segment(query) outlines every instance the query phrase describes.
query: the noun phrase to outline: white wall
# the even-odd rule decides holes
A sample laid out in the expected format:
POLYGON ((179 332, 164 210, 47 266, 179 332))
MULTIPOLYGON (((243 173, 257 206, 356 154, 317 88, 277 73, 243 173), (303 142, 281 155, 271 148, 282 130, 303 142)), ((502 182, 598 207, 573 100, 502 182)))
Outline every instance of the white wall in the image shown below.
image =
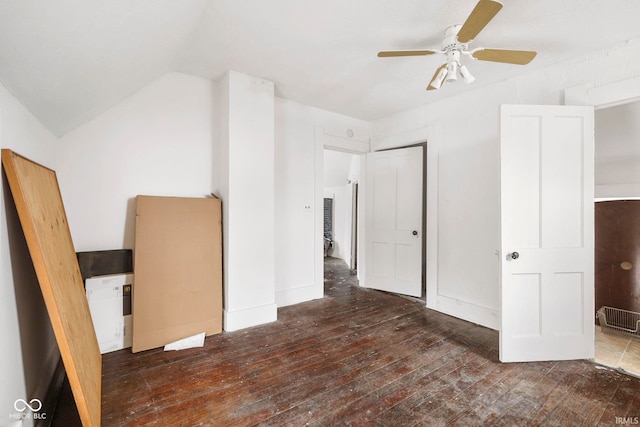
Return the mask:
POLYGON ((640 40, 633 40, 619 46, 537 71, 527 73, 525 68, 521 77, 483 87, 479 81, 469 85, 467 93, 376 121, 372 125, 372 144, 374 149, 399 146, 427 140, 429 153, 427 169, 429 190, 427 205, 428 217, 436 217, 437 228, 427 231, 428 246, 427 257, 427 305, 494 328, 499 327, 499 276, 497 251, 500 244, 499 105, 504 104, 563 104, 565 88, 588 83, 596 86, 640 75, 640 40))
MULTIPOLYGON (((3 173, 3 183, 0 194, 0 340, 2 349, 0 353, 0 425, 6 425, 10 423, 9 415, 16 413, 13 405, 16 399, 43 399, 59 358, 58 349, 49 320, 10 192, 3 173)), ((47 167, 55 168, 55 137, 41 125, 27 109, 0 84, 0 147, 10 149, 47 167)))
POLYGON ((632 103, 596 110, 595 115, 595 198, 640 198, 640 119, 640 100, 632 103))
POLYGON ((85 251, 133 248, 135 217, 135 195, 147 195, 201 197, 212 193, 218 179, 213 170, 214 149, 218 139, 217 108, 218 86, 210 80, 170 72, 93 120, 60 138, 57 145, 58 176, 72 234, 77 251, 85 251))
POLYGON ((279 307, 322 297, 324 293, 323 286, 323 243, 322 234, 323 212, 322 206, 323 192, 323 148, 327 141, 339 148, 347 149, 351 146, 368 145, 369 133, 369 122, 303 105, 295 102, 276 98, 275 186, 276 208, 276 258, 276 301, 279 307))
POLYGON ((323 154, 324 168, 324 187, 330 187, 343 186, 347 184, 349 179, 349 175, 354 154, 330 150, 324 150, 323 154))

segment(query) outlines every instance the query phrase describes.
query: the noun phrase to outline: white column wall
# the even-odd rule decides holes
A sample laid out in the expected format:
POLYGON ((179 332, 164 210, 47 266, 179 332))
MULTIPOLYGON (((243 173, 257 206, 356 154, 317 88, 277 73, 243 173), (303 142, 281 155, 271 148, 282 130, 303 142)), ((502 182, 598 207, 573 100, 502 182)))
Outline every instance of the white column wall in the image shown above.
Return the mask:
POLYGON ((224 212, 223 217, 225 246, 224 261, 224 320, 225 330, 229 331, 277 320, 277 307, 275 301, 275 231, 274 172, 275 109, 274 102, 274 86, 271 82, 230 70, 223 80, 224 92, 222 146, 224 168, 228 173, 223 199, 224 212))

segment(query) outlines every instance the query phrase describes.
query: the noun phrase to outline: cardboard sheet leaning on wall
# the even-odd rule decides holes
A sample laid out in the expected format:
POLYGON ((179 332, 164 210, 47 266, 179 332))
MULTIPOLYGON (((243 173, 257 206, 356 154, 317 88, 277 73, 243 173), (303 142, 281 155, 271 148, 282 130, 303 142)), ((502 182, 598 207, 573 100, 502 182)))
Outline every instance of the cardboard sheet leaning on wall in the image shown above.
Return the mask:
POLYGON ((137 196, 134 254, 133 319, 133 352, 156 348, 204 332, 207 336, 222 332, 222 247, 221 202, 218 198, 198 198, 137 196))

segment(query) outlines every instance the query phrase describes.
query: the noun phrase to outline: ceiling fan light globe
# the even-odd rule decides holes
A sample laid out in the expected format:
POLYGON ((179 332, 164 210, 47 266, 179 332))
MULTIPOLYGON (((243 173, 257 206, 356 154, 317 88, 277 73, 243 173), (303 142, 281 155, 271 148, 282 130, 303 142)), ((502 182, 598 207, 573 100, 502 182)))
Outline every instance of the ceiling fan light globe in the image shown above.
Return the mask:
POLYGON ((431 83, 431 87, 438 89, 440 88, 443 82, 447 76, 447 72, 446 68, 441 68, 434 80, 431 83))
POLYGON ((448 82, 452 82, 457 80, 458 66, 456 62, 452 62, 447 65, 447 73, 445 81, 448 82))
POLYGON ((460 74, 465 82, 468 83, 475 81, 475 78, 470 72, 466 66, 463 65, 459 67, 460 74))

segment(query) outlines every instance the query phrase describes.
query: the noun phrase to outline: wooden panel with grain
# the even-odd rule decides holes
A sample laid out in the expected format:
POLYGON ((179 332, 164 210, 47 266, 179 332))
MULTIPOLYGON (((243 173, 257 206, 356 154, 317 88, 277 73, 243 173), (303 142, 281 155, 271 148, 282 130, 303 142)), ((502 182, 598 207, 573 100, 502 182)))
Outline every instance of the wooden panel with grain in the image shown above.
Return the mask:
POLYGON ((82 422, 84 426, 99 426, 101 419, 101 380, 102 360, 89 309, 55 171, 33 162, 7 149, 2 149, 2 162, 15 204, 42 293, 82 422))

